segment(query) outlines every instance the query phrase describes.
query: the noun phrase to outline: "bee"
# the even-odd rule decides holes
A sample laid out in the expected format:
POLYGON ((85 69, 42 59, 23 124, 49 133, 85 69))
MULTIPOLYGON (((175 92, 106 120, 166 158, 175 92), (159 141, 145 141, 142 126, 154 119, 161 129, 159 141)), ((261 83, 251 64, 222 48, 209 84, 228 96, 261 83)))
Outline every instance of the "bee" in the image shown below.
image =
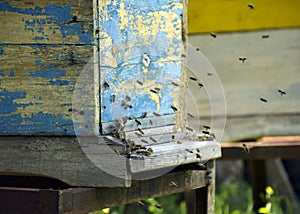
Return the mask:
POLYGON ((268 100, 263 98, 261 98, 259 99, 263 102, 268 102, 268 100))
POLYGON ((156 116, 161 116, 159 113, 155 112, 152 113, 156 116))
POLYGON ((210 126, 204 125, 203 124, 203 128, 205 128, 207 130, 211 129, 210 126))
POLYGON ((105 89, 106 89, 110 87, 108 83, 106 82, 104 82, 103 85, 105 89))
POLYGON ((201 88, 205 86, 201 83, 198 83, 198 86, 201 88))
POLYGON ((199 49, 197 46, 196 51, 200 51, 200 47, 199 49))
POLYGON ((179 110, 175 107, 175 106, 171 106, 171 107, 174 111, 175 112, 179 110))
POLYGON ((192 128, 188 127, 186 127, 187 130, 193 132, 194 130, 192 128))
POLYGON ((153 125, 153 121, 150 119, 149 121, 150 125, 153 125))
POLYGON ((177 144, 182 144, 182 141, 177 141, 177 144))
POLYGON ((161 209, 162 209, 162 206, 160 204, 156 203, 155 206, 156 208, 161 209))
POLYGON ((137 202, 139 206, 144 206, 144 203, 141 201, 137 201, 137 202))
POLYGON ((148 53, 144 53, 143 55, 142 62, 146 68, 147 67, 148 67, 150 63, 150 59, 148 55, 146 54, 148 53))
POLYGON ((131 99, 127 94, 125 99, 127 100, 125 101, 131 101, 131 99))
POLYGON ((142 130, 143 129, 138 128, 138 130, 141 134, 145 134, 144 133, 142 130))
POLYGON ((147 112, 144 112, 141 117, 142 118, 146 118, 147 116, 147 112))
POLYGON ((194 118, 194 115, 190 114, 192 113, 187 113, 188 116, 192 118, 194 118))
POLYGON ((147 144, 149 143, 147 140, 143 139, 140 141, 143 142, 147 144))
POLYGON ((254 5, 252 4, 248 4, 249 9, 252 10, 254 9, 254 5))
POLYGON ((143 85, 143 83, 141 81, 137 80, 136 82, 141 85, 143 85))
POLYGON ((186 151, 190 153, 194 153, 193 152, 192 150, 187 148, 186 151))
POLYGON ((278 93, 279 92, 281 96, 284 95, 286 95, 286 92, 280 89, 278 89, 278 93))
POLYGON ((150 89, 150 92, 155 93, 157 94, 158 92, 152 89, 150 89))
POLYGON ((135 121, 137 124, 138 125, 142 125, 142 123, 137 119, 135 119, 135 121))
POLYGON ((205 134, 209 135, 210 133, 207 131, 202 131, 203 134, 205 134))
POLYGON ((157 140, 151 136, 150 135, 150 140, 154 141, 152 142, 157 142, 157 140))
POLYGON ((196 155, 196 158, 201 159, 201 156, 198 152, 196 155))
POLYGON ((217 34, 213 33, 212 31, 210 34, 211 37, 216 38, 217 36, 217 34))
POLYGON ((179 84, 173 81, 172 80, 172 84, 175 86, 179 86, 179 84))
POLYGON ((213 76, 213 73, 207 73, 208 76, 213 76))
POLYGON ((244 62, 248 59, 245 57, 239 57, 239 59, 242 63, 246 63, 244 62))
POLYGON ((114 149, 114 152, 118 155, 120 155, 120 153, 118 149, 114 149))
POLYGON ((161 90, 160 88, 156 87, 154 87, 154 88, 157 92, 161 90))
POLYGON ((148 148, 147 151, 148 155, 154 154, 153 153, 153 149, 152 148, 148 148))
POLYGON ((123 100, 122 99, 121 105, 122 107, 126 105, 126 102, 123 100))
POLYGON ((199 154, 200 151, 200 148, 196 148, 196 150, 199 154))
POLYGON ((181 57, 186 57, 186 55, 185 54, 181 54, 181 57))
POLYGON ((138 137, 142 137, 142 135, 140 133, 136 132, 135 133, 138 137))
POLYGON ((175 139, 175 135, 173 135, 170 137, 174 140, 175 139))
POLYGON ((111 98, 111 102, 114 103, 115 101, 115 95, 112 95, 111 98))
POLYGON ((124 108, 125 110, 129 108, 133 108, 134 107, 130 104, 126 104, 124 108))
POLYGON ((261 38, 269 38, 269 35, 265 34, 267 35, 262 35, 261 38))
POLYGON ((197 78, 193 77, 190 77, 191 80, 196 81, 197 81, 197 78))
POLYGON ((178 187, 178 186, 173 180, 172 182, 171 180, 170 185, 174 187, 178 187))
POLYGON ((250 150, 248 146, 244 143, 243 145, 242 143, 242 147, 243 151, 245 151, 248 155, 250 152, 250 150))

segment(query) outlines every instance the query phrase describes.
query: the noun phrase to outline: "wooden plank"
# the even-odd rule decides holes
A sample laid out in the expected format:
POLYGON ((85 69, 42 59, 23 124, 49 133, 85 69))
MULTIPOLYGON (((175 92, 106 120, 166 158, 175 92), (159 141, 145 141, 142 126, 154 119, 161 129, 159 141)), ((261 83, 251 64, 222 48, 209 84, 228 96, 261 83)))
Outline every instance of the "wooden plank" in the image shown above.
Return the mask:
POLYGON ((28 135, 32 134, 37 135, 75 135, 73 123, 83 126, 84 133, 93 133, 98 132, 98 126, 95 121, 96 102, 94 96, 94 82, 93 57, 93 47, 85 46, 60 46, 38 45, 0 45, 1 54, 0 57, 0 65, 1 69, 0 74, 0 95, 1 99, 0 106, 0 133, 7 135, 28 135), (73 96, 79 100, 73 99, 73 96))
POLYGON ((107 207, 136 202, 140 200, 144 200, 150 197, 159 197, 197 188, 201 188, 206 185, 205 178, 205 171, 197 170, 186 170, 167 174, 162 176, 147 180, 134 181, 131 188, 110 188, 88 189, 77 189, 75 188, 67 190, 63 190, 60 196, 60 203, 61 213, 65 212, 82 213, 94 211, 107 207), (176 182, 177 188, 170 184, 171 181, 176 182), (72 198, 72 205, 68 202, 67 198, 72 198))
MULTIPOLYGON (((58 179, 70 185, 75 186, 104 187, 116 187, 131 185, 127 181, 123 179, 126 175, 122 174, 124 171, 117 169, 122 166, 116 162, 115 169, 119 173, 119 177, 110 174, 102 168, 98 168, 95 164, 91 162, 81 149, 77 138, 69 137, 19 137, 1 137, 0 140, 0 174, 6 174, 35 175, 46 176, 58 179)), ((111 164, 115 158, 109 157, 111 164)), ((110 154, 114 154, 112 150, 110 154)))
POLYGON ((287 159, 298 159, 300 150, 300 141, 294 142, 281 142, 283 143, 277 142, 254 142, 232 143, 221 143, 222 151, 222 158, 225 159, 254 159, 261 160, 278 158, 287 159), (242 144, 246 144, 249 149, 249 154, 243 149, 244 145, 242 144))
POLYGON ((71 44, 92 45, 94 44, 93 33, 93 0, 88 1, 80 0, 75 1, 61 0, 34 0, 30 1, 24 0, 18 1, 10 0, 0 1, 0 24, 4 33, 0 34, 0 40, 2 44, 52 44, 71 44))
POLYGON ((130 170, 134 173, 169 167, 196 162, 207 162, 208 160, 215 159, 221 157, 221 153, 220 148, 218 143, 214 141, 195 141, 182 139, 182 144, 178 144, 177 141, 166 143, 148 146, 146 146, 147 149, 150 148, 154 151, 150 156, 143 156, 142 159, 138 158, 139 156, 132 154, 132 158, 129 160, 130 166, 130 170))
POLYGON ((299 1, 295 0, 279 1, 275 3, 271 0, 254 0, 250 2, 244 1, 219 0, 212 2, 208 0, 199 1, 195 0, 189 0, 189 33, 207 33, 214 32, 235 31, 252 30, 274 28, 279 28, 300 27, 300 21, 298 11, 300 5, 299 1), (251 10, 247 4, 252 4, 255 8, 251 10))

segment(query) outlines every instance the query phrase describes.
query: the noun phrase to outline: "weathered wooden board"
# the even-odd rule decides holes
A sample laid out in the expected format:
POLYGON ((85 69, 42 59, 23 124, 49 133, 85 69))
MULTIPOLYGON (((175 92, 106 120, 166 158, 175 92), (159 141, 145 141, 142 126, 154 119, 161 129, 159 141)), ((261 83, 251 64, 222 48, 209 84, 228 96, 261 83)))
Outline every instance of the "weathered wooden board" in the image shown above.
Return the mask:
MULTIPOLYGON (((115 172, 119 173, 118 177, 108 174, 108 172, 101 169, 89 160, 80 148, 77 138, 71 137, 0 137, 0 173, 2 174, 37 175, 51 177, 65 182, 70 185, 75 186, 108 187, 122 187, 130 185, 130 181, 124 179, 126 175, 121 165, 118 165, 119 162, 115 162, 115 172)), ((106 155, 108 161, 109 159, 111 167, 117 155, 112 152, 106 155)))
MULTIPOLYGON (((210 61, 214 67, 220 79, 225 95, 226 103, 220 104, 227 108, 227 115, 215 115, 214 120, 217 126, 225 119, 221 117, 227 116, 227 121, 223 141, 238 140, 248 138, 254 138, 266 135, 294 135, 300 133, 300 92, 300 66, 299 62, 300 54, 300 47, 297 42, 300 35, 300 29, 287 29, 283 30, 276 30, 223 34, 219 34, 216 39, 208 35, 194 35, 189 37, 189 41, 195 46, 200 48, 203 53, 210 61), (286 95, 281 95, 278 91, 279 89, 285 91, 286 95), (247 57, 244 63, 238 59, 241 57, 247 57), (259 98, 265 98, 268 102, 262 102, 259 98), (269 38, 262 38, 262 35, 269 35, 269 38)), ((200 114, 200 124, 210 124, 211 120, 210 116, 210 103, 205 88, 205 82, 203 82, 204 86, 203 90, 195 89, 190 87, 191 90, 196 90, 199 95, 196 100, 200 114)), ((213 127, 214 131, 218 132, 221 127, 213 127)), ((218 103, 218 98, 213 98, 212 101, 218 103)))
POLYGON ((91 62, 94 58, 94 17, 97 13, 93 11, 94 1, 60 1, 56 0, 50 1, 25 0, 19 1, 9 0, 0 2, 0 23, 2 30, 0 41, 0 134, 9 135, 75 135, 75 132, 84 133, 97 133, 99 128, 96 118, 97 113, 95 109, 97 99, 94 95, 94 85, 76 84, 78 79, 87 78, 80 73, 89 73, 89 77, 94 77, 94 69, 87 68, 86 64, 91 62), (85 104, 84 109, 79 108, 75 109, 72 100, 75 89, 83 94, 77 94, 85 104), (92 90, 93 96, 86 97, 81 95, 92 90), (75 118, 78 130, 74 130, 72 114, 75 118))
POLYGON ((19 1, 13 0, 5 0, 0 2, 0 20, 2 31, 0 35, 0 40, 2 44, 52 44, 70 44, 93 45, 93 19, 93 0, 78 0, 74 1, 62 0, 23 0, 19 1))

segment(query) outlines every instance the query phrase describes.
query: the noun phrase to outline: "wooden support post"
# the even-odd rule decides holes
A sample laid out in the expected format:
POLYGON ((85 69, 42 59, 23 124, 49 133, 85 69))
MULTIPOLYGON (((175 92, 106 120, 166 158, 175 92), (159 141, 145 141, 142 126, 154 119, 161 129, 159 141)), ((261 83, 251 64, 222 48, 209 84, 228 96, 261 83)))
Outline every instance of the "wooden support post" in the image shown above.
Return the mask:
POLYGON ((253 211, 257 213, 259 208, 261 207, 265 207, 265 202, 262 200, 261 195, 262 194, 265 192, 266 182, 265 177, 266 179, 265 162, 264 160, 251 160, 250 164, 251 178, 253 190, 253 199, 254 203, 253 207, 253 211))
POLYGON ((207 186, 193 190, 185 192, 186 203, 187 207, 187 214, 199 214, 208 213, 206 214, 214 213, 215 193, 215 160, 212 160, 207 163, 207 167, 206 178, 207 186))

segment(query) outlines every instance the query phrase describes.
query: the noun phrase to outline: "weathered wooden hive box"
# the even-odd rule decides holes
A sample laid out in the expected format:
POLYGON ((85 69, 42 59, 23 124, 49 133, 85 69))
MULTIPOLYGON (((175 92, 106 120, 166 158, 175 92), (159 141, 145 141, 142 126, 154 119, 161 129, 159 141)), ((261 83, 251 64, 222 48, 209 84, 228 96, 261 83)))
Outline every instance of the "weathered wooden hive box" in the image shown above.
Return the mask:
POLYGON ((185 59, 186 2, 182 0, 142 1, 125 0, 107 1, 98 0, 90 1, 78 0, 74 1, 64 0, 23 1, 6 0, 0 2, 0 23, 2 30, 0 36, 0 174, 40 175, 55 178, 77 186, 129 186, 133 174, 159 169, 167 169, 176 165, 207 160, 221 156, 218 144, 209 136, 200 142, 195 133, 193 138, 186 138, 185 99, 186 78, 183 63, 185 59))

